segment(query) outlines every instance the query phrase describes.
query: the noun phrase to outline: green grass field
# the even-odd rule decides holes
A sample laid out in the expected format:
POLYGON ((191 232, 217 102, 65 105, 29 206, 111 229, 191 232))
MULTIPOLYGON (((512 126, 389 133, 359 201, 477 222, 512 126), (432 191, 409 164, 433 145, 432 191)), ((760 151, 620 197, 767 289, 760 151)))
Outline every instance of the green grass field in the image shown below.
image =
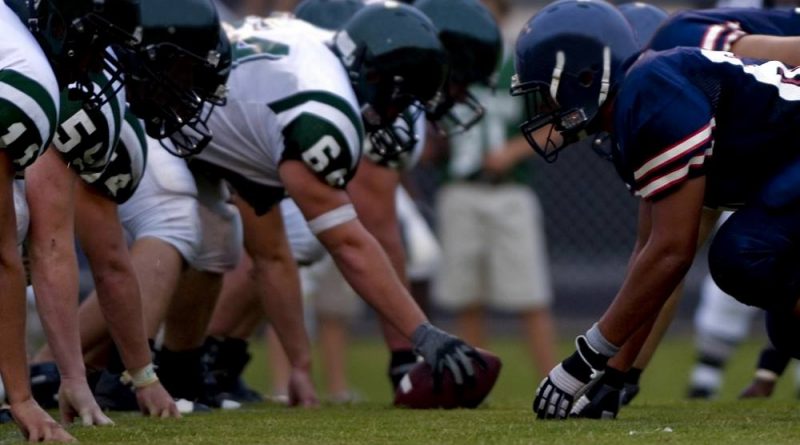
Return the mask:
MULTIPOLYGON (((538 380, 519 343, 500 340, 490 347, 504 359, 505 367, 487 405, 477 410, 417 411, 391 408, 388 384, 384 374, 386 353, 378 342, 356 342, 349 355, 352 384, 364 398, 363 402, 347 406, 325 406, 312 410, 302 410, 267 404, 246 407, 241 410, 189 416, 179 420, 149 420, 133 414, 113 415, 116 426, 108 428, 71 427, 69 431, 83 443, 136 444, 390 444, 607 444, 694 443, 755 444, 799 443, 800 439, 800 408, 795 397, 793 368, 782 381, 773 398, 765 401, 736 401, 736 396, 749 380, 760 341, 750 342, 738 352, 729 367, 723 393, 717 402, 690 402, 683 399, 694 349, 689 338, 672 338, 664 344, 643 380, 643 391, 633 405, 623 410, 619 419, 612 421, 571 420, 562 422, 535 421, 529 406, 538 380)), ((261 391, 267 388, 264 355, 258 347, 254 362, 248 371, 248 381, 261 391)), ((17 443, 22 437, 12 425, 0 427, 0 443, 17 443)), ((571 345, 563 343, 564 354, 571 345)))

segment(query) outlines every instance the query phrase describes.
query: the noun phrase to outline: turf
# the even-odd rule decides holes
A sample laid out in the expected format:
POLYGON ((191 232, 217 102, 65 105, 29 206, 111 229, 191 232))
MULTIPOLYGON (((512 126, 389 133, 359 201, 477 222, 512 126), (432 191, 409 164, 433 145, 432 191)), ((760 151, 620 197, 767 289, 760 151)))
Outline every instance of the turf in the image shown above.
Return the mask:
MULTIPOLYGON (((561 422, 535 421, 529 408, 537 380, 520 344, 513 341, 498 342, 491 347, 504 359, 505 367, 489 402, 478 410, 416 411, 391 408, 387 381, 383 374, 387 355, 377 342, 356 342, 349 354, 350 372, 353 386, 363 396, 363 402, 345 406, 326 405, 316 410, 291 409, 266 403, 239 410, 184 417, 180 420, 149 420, 133 414, 114 415, 116 426, 109 428, 70 427, 70 431, 83 443, 180 444, 349 444, 354 443, 377 444, 577 444, 724 443, 728 444, 779 443, 796 443, 800 434, 800 418, 791 375, 784 378, 771 400, 737 401, 736 396, 749 379, 760 342, 754 341, 745 345, 730 363, 723 392, 718 400, 711 402, 688 402, 683 398, 693 354, 690 338, 679 338, 666 341, 643 380, 643 390, 632 406, 624 409, 617 421, 572 420, 561 422)), ((254 363, 248 371, 248 380, 261 391, 267 388, 264 355, 256 347, 254 363)), ((11 425, 0 427, 0 443, 17 443, 22 438, 11 425)), ((570 345, 564 344, 564 353, 570 345)))

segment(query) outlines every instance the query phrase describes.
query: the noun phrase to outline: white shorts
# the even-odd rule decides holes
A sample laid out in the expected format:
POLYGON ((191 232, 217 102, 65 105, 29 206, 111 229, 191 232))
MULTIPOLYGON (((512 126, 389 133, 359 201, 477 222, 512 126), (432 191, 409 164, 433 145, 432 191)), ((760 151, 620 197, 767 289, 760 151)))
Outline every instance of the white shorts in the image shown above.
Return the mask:
POLYGON ((552 299, 552 291, 541 208, 536 196, 529 187, 513 184, 499 185, 464 183, 455 183, 444 186, 439 193, 437 211, 442 254, 441 270, 435 284, 434 302, 446 309, 457 310, 476 304, 487 304, 497 309, 515 311, 548 307, 552 299))
POLYGON ((192 171, 198 191, 199 203, 199 211, 202 236, 197 258, 193 264, 197 270, 216 273, 224 273, 235 269, 241 258, 243 251, 243 230, 241 217, 237 208, 231 201, 231 195, 227 185, 224 180, 212 177, 199 171, 192 171))
POLYGON ((403 237, 406 259, 406 273, 410 281, 421 281, 432 279, 435 275, 441 259, 441 249, 431 228, 420 213, 416 205, 403 187, 398 187, 396 195, 396 202, 398 218, 403 237))
POLYGON ((149 237, 160 239, 176 248, 188 264, 193 264, 196 259, 200 241, 200 224, 198 211, 197 190, 192 176, 184 160, 171 155, 155 140, 148 138, 148 153, 145 173, 137 190, 127 202, 119 206, 119 215, 130 243, 142 238, 149 237))
POLYGON ((308 267, 303 268, 303 290, 306 298, 311 298, 315 313, 319 316, 352 320, 363 312, 365 304, 348 284, 329 255, 325 255, 321 260, 308 267))

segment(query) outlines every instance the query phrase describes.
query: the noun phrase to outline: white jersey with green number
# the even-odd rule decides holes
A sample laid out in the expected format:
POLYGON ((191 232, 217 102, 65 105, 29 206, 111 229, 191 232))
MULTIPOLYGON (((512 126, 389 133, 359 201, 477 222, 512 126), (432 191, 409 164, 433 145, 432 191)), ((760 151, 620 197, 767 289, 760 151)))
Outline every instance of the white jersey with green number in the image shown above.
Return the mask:
POLYGON ((55 77, 47 59, 33 37, 22 22, 4 2, 0 3, 0 149, 8 154, 17 170, 22 170, 33 162, 51 141, 56 128, 59 104, 58 87, 55 77))
POLYGON ((322 181, 334 187, 343 188, 352 177, 361 155, 363 131, 358 104, 345 70, 335 55, 323 42, 323 31, 299 20, 248 18, 241 27, 231 32, 234 55, 234 66, 228 82, 229 93, 226 106, 215 109, 209 121, 214 137, 211 143, 197 158, 201 164, 210 164, 234 186, 242 197, 263 212, 278 201, 267 202, 262 193, 244 190, 262 188, 283 189, 277 166, 284 160, 302 161, 322 181))

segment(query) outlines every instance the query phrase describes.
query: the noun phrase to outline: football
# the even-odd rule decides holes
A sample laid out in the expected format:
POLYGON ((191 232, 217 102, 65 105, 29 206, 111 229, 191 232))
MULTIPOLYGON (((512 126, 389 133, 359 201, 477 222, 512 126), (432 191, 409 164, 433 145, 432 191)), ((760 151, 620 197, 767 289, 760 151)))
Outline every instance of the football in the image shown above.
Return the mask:
POLYGON ((480 349, 476 349, 487 364, 483 369, 476 364, 476 375, 474 385, 456 386, 451 370, 445 370, 441 387, 438 392, 434 392, 432 369, 426 362, 417 363, 401 381, 396 391, 394 401, 394 406, 416 409, 428 409, 441 408, 445 409, 464 408, 475 408, 480 405, 492 389, 499 375, 502 365, 501 360, 491 352, 480 349))

